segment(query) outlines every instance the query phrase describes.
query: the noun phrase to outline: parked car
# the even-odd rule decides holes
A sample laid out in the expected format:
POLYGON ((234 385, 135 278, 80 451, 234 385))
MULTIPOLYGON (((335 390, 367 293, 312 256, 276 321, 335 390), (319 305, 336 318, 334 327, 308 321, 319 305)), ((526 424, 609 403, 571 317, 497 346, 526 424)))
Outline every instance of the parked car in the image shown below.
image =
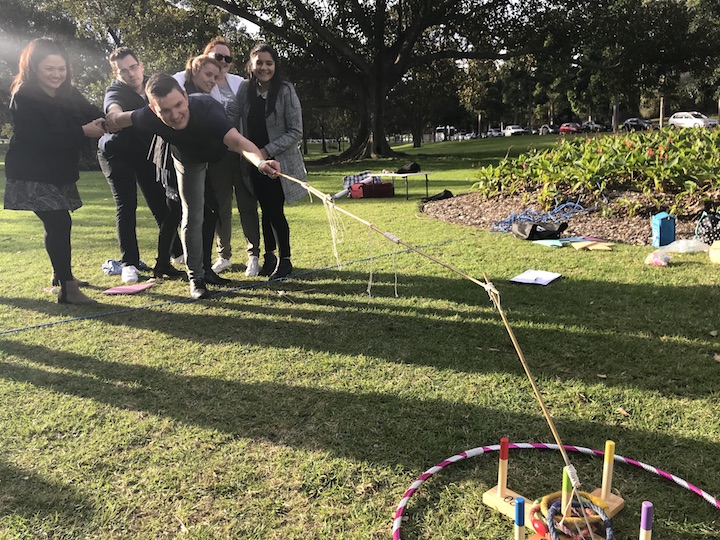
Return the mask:
POLYGON ((716 119, 711 119, 699 112, 694 111, 692 112, 678 112, 672 115, 668 120, 668 125, 675 128, 710 127, 717 127, 718 123, 716 119))
POLYGON ((625 132, 634 131, 647 131, 651 130, 658 129, 658 126, 650 121, 645 119, 632 117, 634 118, 629 118, 624 121, 620 129, 625 132))
POLYGON ((526 130, 519 125, 509 125, 504 128, 503 133, 504 136, 509 136, 522 135, 526 134, 526 130))
POLYGON ((579 123, 573 122, 568 123, 564 123, 560 126, 559 131, 562 134, 570 134, 579 133, 583 130, 579 123))
POLYGON ((494 137, 499 137, 503 134, 499 127, 492 127, 488 129, 487 133, 487 137, 491 138, 494 137))
POLYGON ((553 124, 544 124, 539 128, 538 132, 540 135, 555 134, 559 133, 559 128, 557 125, 553 124))
POLYGON ((592 121, 585 121, 581 126, 583 131, 588 132, 602 132, 609 131, 612 129, 607 126, 603 124, 592 121))

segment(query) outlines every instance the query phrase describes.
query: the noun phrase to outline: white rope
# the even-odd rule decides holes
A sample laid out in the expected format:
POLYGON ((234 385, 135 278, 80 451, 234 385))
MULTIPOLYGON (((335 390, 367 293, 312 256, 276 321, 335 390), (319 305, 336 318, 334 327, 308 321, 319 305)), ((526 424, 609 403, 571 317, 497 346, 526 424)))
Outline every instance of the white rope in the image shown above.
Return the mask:
POLYGON ((342 265, 339 257, 338 244, 343 242, 346 229, 345 225, 339 213, 334 211, 334 205, 329 204, 327 199, 323 199, 323 203, 328 221, 331 235, 334 257, 339 268, 342 269, 342 265))
POLYGON ((372 233, 372 229, 368 229, 369 239, 370 260, 369 279, 367 288, 368 298, 368 303, 372 298, 373 272, 373 261, 372 257, 373 249, 373 240, 374 236, 372 233))

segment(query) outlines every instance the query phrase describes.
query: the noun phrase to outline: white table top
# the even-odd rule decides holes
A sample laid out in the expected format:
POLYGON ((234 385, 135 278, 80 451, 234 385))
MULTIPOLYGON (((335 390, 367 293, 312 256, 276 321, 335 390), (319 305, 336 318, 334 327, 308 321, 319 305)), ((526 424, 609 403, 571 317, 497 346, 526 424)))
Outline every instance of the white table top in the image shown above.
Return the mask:
POLYGON ((372 173, 376 176, 391 177, 405 177, 419 175, 428 175, 433 173, 430 171, 418 171, 420 172, 406 173, 388 173, 390 172, 372 173))

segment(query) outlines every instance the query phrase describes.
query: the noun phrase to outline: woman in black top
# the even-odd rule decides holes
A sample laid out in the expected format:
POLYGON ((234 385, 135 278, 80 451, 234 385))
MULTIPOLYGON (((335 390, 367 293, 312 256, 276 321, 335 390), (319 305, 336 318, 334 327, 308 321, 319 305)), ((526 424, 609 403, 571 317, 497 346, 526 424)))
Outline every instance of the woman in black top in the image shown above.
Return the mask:
MULTIPOLYGON (((247 67, 249 80, 242 83, 238 91, 238 101, 241 107, 240 131, 256 144, 264 159, 273 159, 279 162, 284 173, 299 180, 304 180, 307 174, 298 145, 303 134, 301 105, 293 85, 282 77, 277 51, 267 44, 259 44, 252 49, 247 67)), ((251 168, 249 176, 262 211, 262 227, 265 246, 265 261, 258 275, 268 276, 270 280, 287 277, 292 273, 289 224, 284 213, 284 205, 299 199, 306 194, 305 187, 284 178, 269 178, 251 168), (274 253, 277 248, 278 256, 274 253)))
POLYGON ((105 131, 101 110, 89 103, 71 83, 71 72, 67 53, 62 45, 50 39, 41 38, 33 41, 21 52, 19 71, 12 84, 10 109, 13 127, 13 135, 7 152, 5 173, 7 178, 4 203, 7 210, 33 210, 43 223, 45 230, 45 246, 54 270, 53 281, 60 285, 59 303, 87 304, 96 302, 80 291, 71 269, 71 212, 82 206, 76 183, 79 177, 79 164, 80 150, 85 137, 99 138, 105 131))

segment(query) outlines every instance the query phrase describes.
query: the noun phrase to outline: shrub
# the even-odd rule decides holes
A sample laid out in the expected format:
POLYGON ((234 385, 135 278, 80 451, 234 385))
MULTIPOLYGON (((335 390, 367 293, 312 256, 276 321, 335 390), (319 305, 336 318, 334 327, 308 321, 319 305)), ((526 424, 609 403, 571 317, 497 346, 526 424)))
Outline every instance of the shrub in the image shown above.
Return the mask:
POLYGON ((600 204, 608 193, 615 190, 635 191, 646 194, 656 206, 669 205, 668 211, 680 216, 696 206, 699 200, 717 202, 720 191, 720 130, 693 129, 667 130, 595 136, 580 136, 561 140, 551 150, 532 150, 515 158, 504 158, 495 166, 489 166, 478 170, 478 182, 472 186, 487 198, 500 194, 533 194, 544 208, 549 209, 560 201, 581 196, 600 204))

